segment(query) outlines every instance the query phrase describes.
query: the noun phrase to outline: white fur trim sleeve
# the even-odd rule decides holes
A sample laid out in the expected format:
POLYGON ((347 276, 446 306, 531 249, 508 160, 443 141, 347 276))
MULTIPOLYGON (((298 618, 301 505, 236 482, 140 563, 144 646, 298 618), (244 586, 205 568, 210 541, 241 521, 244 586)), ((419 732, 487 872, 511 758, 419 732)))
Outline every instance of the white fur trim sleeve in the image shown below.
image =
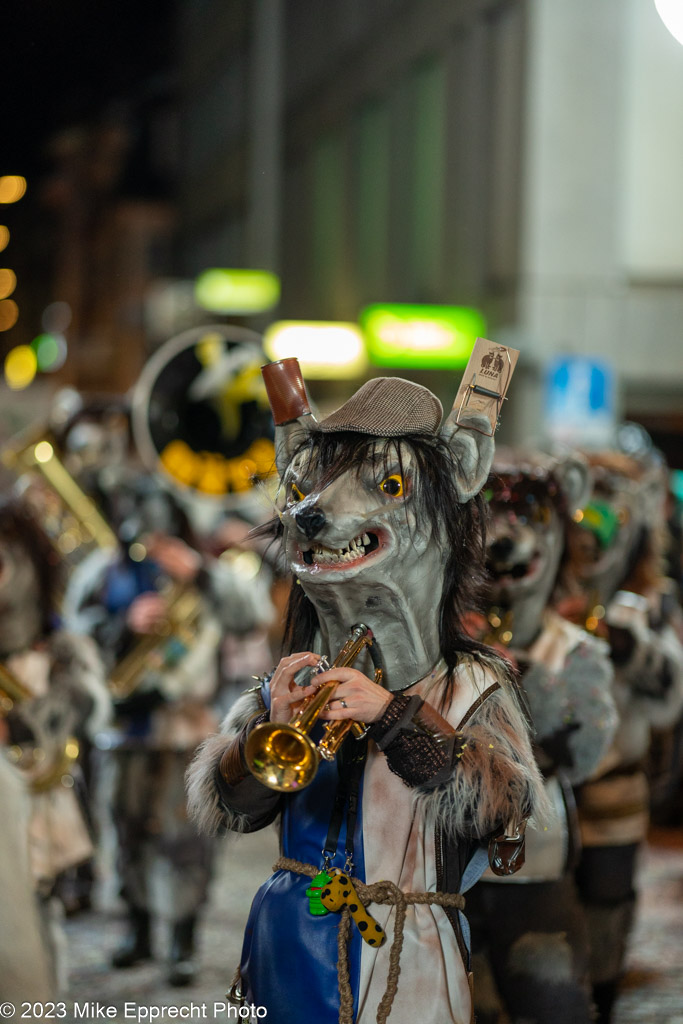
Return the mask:
POLYGON ((454 753, 451 774, 447 781, 432 788, 425 786, 418 787, 415 797, 418 807, 427 820, 433 820, 449 838, 466 837, 485 838, 511 821, 519 822, 531 814, 537 822, 546 820, 550 815, 540 773, 532 753, 527 724, 509 688, 510 684, 505 683, 482 704, 459 734, 454 753))
POLYGON ((198 749, 186 773, 187 801, 188 813, 201 831, 213 836, 221 829, 237 832, 249 831, 249 815, 228 809, 223 802, 216 781, 217 769, 223 754, 235 741, 248 722, 262 710, 257 692, 249 691, 237 700, 224 720, 218 733, 208 738, 198 749))

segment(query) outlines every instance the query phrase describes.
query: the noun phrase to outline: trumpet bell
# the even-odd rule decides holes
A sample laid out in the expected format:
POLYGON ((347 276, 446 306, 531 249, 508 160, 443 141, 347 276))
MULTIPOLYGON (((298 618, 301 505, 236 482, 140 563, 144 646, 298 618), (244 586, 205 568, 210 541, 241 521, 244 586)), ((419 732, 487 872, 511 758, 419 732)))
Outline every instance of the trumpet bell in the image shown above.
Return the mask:
MULTIPOLYGON (((301 702, 299 709, 289 723, 264 723, 252 730, 245 747, 245 758, 250 771, 260 782, 277 791, 286 792, 302 789, 314 779, 321 757, 328 761, 333 760, 342 740, 351 727, 363 732, 363 727, 358 723, 343 721, 328 724, 324 739, 319 745, 310 740, 310 732, 340 683, 334 679, 321 686, 301 702)), ((348 639, 335 659, 332 667, 346 667, 352 663, 364 647, 373 643, 372 633, 365 624, 359 623, 352 629, 348 639)))
POLYGON ((274 790, 281 792, 292 792, 303 788, 311 782, 317 770, 320 758, 316 744, 296 727, 288 723, 274 723, 266 722, 256 727, 249 736, 245 748, 245 757, 251 772, 261 783, 274 790))

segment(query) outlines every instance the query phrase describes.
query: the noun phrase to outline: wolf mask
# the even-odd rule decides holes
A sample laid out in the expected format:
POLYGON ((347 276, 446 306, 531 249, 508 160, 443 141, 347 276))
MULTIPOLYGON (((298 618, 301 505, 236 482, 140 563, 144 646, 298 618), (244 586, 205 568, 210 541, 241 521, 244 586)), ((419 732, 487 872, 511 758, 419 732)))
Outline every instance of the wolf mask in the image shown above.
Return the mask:
POLYGON ((458 425, 454 410, 442 425, 442 405, 428 389, 399 378, 376 378, 363 385, 345 405, 319 423, 312 412, 296 360, 286 360, 263 368, 276 426, 275 444, 281 483, 278 509, 286 557, 305 597, 294 596, 298 622, 305 620, 308 603, 309 634, 299 633, 302 644, 318 635, 328 654, 340 649, 352 625, 362 621, 371 628, 379 648, 387 688, 402 689, 431 672, 443 654, 450 669, 455 663, 454 648, 466 646, 457 623, 481 559, 481 507, 475 500, 488 475, 495 448, 486 417, 473 417, 458 425))
POLYGON ((556 580, 570 518, 585 502, 590 492, 589 466, 580 455, 567 453, 556 458, 542 453, 500 449, 497 453, 485 492, 491 516, 487 537, 487 567, 490 576, 489 601, 506 620, 502 624, 512 633, 515 647, 527 647, 540 628, 543 613, 549 602, 556 580))
POLYGON ((664 492, 658 478, 661 474, 657 465, 614 451, 587 453, 593 481, 589 502, 582 508, 575 523, 571 524, 568 541, 569 557, 563 571, 569 584, 577 585, 594 602, 606 606, 634 568, 648 532, 660 526, 664 492))

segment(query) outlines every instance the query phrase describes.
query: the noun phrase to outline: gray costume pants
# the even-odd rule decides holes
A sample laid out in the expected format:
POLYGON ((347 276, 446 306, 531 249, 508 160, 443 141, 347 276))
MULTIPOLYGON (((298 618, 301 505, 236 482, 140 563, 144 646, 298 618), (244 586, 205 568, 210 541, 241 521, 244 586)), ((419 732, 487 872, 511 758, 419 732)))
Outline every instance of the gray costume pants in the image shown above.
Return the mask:
POLYGON ((478 1024, 495 1024, 505 1011, 512 1024, 588 1024, 593 1020, 589 970, 589 949, 587 925, 571 875, 557 881, 534 883, 503 883, 479 882, 467 896, 466 914, 472 930, 475 1011, 478 1024))
POLYGON ((118 869, 121 882, 121 894, 129 907, 153 913, 158 906, 173 923, 195 915, 206 898, 211 875, 214 842, 208 837, 199 835, 187 816, 184 775, 193 752, 141 750, 119 750, 116 755, 119 768, 113 803, 113 811, 118 840, 118 869))

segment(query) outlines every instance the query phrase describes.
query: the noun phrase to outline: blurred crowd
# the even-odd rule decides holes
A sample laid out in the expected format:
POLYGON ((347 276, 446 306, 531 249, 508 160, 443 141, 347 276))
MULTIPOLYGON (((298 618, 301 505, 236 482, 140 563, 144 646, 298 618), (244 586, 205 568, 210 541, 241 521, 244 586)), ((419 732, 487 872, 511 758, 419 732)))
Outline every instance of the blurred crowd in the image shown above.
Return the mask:
MULTIPOLYGON (((1 845, 12 872, 0 895, 0 999, 46 999, 67 991, 69 959, 59 921, 91 905, 100 878, 102 836, 109 827, 116 834, 116 870, 129 931, 111 966, 123 970, 151 958, 154 916, 162 905, 168 929, 169 982, 182 987, 197 976, 196 932, 211 876, 216 841, 198 835, 185 814, 184 772, 198 744, 215 730, 233 700, 278 660, 289 581, 277 554, 257 530, 274 516, 266 484, 208 515, 164 485, 138 461, 125 404, 65 402, 53 408, 49 428, 6 445, 0 502, 0 769, 1 845)), ((635 869, 650 822, 680 827, 683 804, 683 591, 682 509, 669 487, 669 469, 643 429, 626 424, 612 450, 551 452, 500 448, 486 489, 488 590, 467 621, 472 634, 499 649, 518 669, 535 729, 537 758, 556 817, 549 830, 527 836, 527 864, 519 874, 501 879, 488 873, 467 899, 475 962, 477 1020, 589 1021, 593 1013, 608 1022, 618 987, 636 902, 635 869)))

